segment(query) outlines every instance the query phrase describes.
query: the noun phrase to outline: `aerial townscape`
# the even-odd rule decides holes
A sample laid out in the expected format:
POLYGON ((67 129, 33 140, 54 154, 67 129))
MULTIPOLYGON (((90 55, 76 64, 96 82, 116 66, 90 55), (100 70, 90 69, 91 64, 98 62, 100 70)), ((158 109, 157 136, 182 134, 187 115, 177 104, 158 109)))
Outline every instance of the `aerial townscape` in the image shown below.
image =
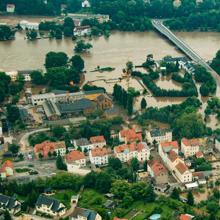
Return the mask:
POLYGON ((62 220, 220 220, 220 0, 0 0, 0 220, 45 220, 49 219, 62 220))

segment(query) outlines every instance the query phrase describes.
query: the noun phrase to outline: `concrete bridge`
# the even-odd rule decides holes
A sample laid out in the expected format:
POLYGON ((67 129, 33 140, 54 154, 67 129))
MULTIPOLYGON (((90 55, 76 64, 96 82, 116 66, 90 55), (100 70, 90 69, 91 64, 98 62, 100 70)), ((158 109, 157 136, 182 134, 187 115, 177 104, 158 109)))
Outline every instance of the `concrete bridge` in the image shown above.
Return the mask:
MULTIPOLYGON (((174 44, 184 53, 191 59, 196 63, 202 66, 208 70, 206 71, 209 71, 215 79, 219 89, 220 87, 220 76, 208 65, 204 59, 200 57, 197 53, 184 42, 180 39, 163 24, 163 21, 154 19, 156 20, 152 20, 152 24, 155 29, 167 38, 174 44)), ((217 96, 220 96, 220 93, 219 95, 217 90, 217 96)))

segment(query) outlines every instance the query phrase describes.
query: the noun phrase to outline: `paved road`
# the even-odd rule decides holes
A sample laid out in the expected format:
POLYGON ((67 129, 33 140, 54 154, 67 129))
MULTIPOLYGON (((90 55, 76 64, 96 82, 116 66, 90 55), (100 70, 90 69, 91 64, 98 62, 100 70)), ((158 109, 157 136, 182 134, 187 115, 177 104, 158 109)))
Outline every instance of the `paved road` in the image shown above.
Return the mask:
MULTIPOLYGON (((165 26, 163 25, 163 21, 159 20, 152 20, 152 24, 159 32, 165 36, 173 43, 190 58, 195 62, 199 64, 208 70, 212 75, 215 79, 219 89, 220 87, 220 76, 207 64, 205 60, 201 57, 191 48, 184 42, 180 39, 172 32, 165 26)), ((220 96, 219 92, 217 92, 217 96, 220 96)))

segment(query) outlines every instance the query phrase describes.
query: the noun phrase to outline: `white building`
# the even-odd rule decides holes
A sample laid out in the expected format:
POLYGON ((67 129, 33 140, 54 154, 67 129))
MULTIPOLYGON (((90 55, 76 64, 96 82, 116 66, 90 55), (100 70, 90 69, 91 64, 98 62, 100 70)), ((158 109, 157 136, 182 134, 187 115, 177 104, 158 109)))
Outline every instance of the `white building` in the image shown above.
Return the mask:
POLYGON ((39 23, 29 22, 25 20, 22 20, 22 22, 21 20, 19 24, 20 26, 23 30, 28 30, 26 29, 31 30, 39 30, 39 23))
POLYGON ((101 148, 105 146, 106 146, 106 141, 104 137, 105 136, 92 136, 94 137, 90 137, 90 142, 93 146, 93 148, 97 147, 101 148))
POLYGON ((184 162, 178 155, 178 145, 177 141, 174 141, 170 142, 166 142, 159 144, 159 154, 161 157, 164 163, 170 171, 176 180, 182 183, 192 182, 192 173, 188 168, 184 162))
POLYGON ((91 35, 91 27, 89 26, 78 26, 74 28, 74 36, 78 36, 79 37, 91 35))
POLYGON ((42 194, 38 197, 38 199, 35 206, 36 211, 50 216, 56 217, 61 216, 65 214, 66 210, 65 206, 57 200, 51 197, 46 196, 42 194))
POLYGON ((91 163, 95 165, 98 165, 99 166, 108 164, 109 154, 109 150, 108 152, 107 148, 97 148, 99 147, 92 149, 89 153, 89 158, 91 163))
POLYGON ((187 157, 196 155, 196 153, 198 153, 200 149, 200 143, 199 139, 189 139, 183 138, 181 141, 181 150, 185 157, 187 158, 187 157))
POLYGON ((149 142, 152 143, 155 141, 158 143, 164 142, 168 142, 172 141, 172 131, 168 129, 154 129, 150 131, 146 131, 146 137, 149 142))
POLYGON ((90 2, 87 0, 83 0, 82 3, 82 8, 87 8, 91 7, 90 2))
POLYGON ((75 149, 80 148, 82 152, 89 151, 94 148, 94 145, 89 142, 88 139, 84 138, 79 138, 81 139, 75 139, 73 140, 73 144, 75 148, 75 149))
POLYGON ((147 144, 144 142, 136 143, 134 142, 128 145, 127 144, 121 145, 114 147, 114 152, 116 157, 122 162, 127 162, 133 158, 137 158, 139 160, 137 161, 143 162, 147 160, 149 160, 150 154, 150 150, 147 144))
POLYGON ((6 8, 7 13, 14 13, 15 11, 15 4, 8 4, 7 3, 6 8))

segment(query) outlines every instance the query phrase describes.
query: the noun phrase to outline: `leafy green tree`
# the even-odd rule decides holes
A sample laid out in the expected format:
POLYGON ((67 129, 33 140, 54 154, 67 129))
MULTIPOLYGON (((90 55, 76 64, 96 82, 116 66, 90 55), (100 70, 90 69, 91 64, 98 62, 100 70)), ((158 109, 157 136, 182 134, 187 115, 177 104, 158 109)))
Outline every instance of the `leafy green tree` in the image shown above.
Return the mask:
POLYGON ((31 82, 36 85, 43 85, 44 83, 44 79, 42 73, 39 71, 32 71, 30 77, 31 75, 31 82))
POLYGON ((62 30, 59 28, 58 27, 55 31, 55 38, 59 40, 60 38, 61 40, 63 35, 62 34, 62 30))
POLYGON ((65 37, 72 37, 73 35, 73 29, 70 27, 64 27, 64 28, 63 32, 65 37))
POLYGON ((63 52, 50 52, 46 54, 45 65, 45 66, 48 70, 50 68, 66 66, 67 64, 68 58, 67 54, 66 54, 63 52))
POLYGON ((111 177, 110 175, 104 172, 101 172, 97 175, 96 180, 95 186, 96 190, 100 191, 101 193, 105 193, 109 192, 109 191, 111 187, 112 182, 111 177))
POLYGON ((14 123, 18 120, 20 119, 20 115, 18 107, 14 105, 9 105, 11 104, 7 105, 7 118, 9 122, 14 123))
POLYGON ((189 191, 187 195, 187 204, 191 206, 195 205, 194 204, 194 197, 192 191, 189 191))
POLYGON ((4 211, 4 220, 12 220, 12 218, 8 210, 4 211))
POLYGON ((36 40, 38 35, 37 31, 35 30, 31 30, 26 32, 27 39, 32 40, 36 40))
POLYGON ((77 71, 81 72, 84 68, 84 60, 80 57, 82 56, 76 55, 75 55, 71 58, 72 66, 72 67, 76 69, 77 71))
POLYGON ((180 200, 180 193, 179 189, 175 188, 174 188, 170 196, 172 198, 178 200, 180 200))
POLYGON ((56 161, 56 165, 57 169, 62 170, 67 170, 67 167, 63 160, 64 159, 60 156, 62 155, 58 155, 56 161))
POLYGON ((69 27, 73 30, 75 26, 74 23, 73 19, 71 17, 67 17, 64 19, 64 23, 63 26, 65 27, 69 27))
POLYGON ((54 137, 59 139, 63 137, 64 137, 64 135, 66 131, 66 129, 64 127, 60 126, 55 126, 54 128, 53 126, 51 130, 54 137))
POLYGON ((12 30, 9 26, 5 25, 0 25, 0 41, 10 40, 14 39, 15 33, 16 32, 12 30))
POLYGON ((39 152, 38 157, 40 160, 43 159, 44 156, 40 153, 39 152))
POLYGON ((141 103, 141 108, 142 110, 146 108, 147 104, 146 100, 144 99, 146 98, 142 98, 141 103))
POLYGON ((128 114, 131 115, 133 114, 133 98, 130 94, 129 96, 128 94, 127 105, 128 114))
POLYGON ((85 43, 85 41, 83 40, 79 40, 78 42, 77 40, 74 50, 76 53, 81 53, 86 52, 93 47, 90 43, 85 43))
POLYGON ((121 169, 122 168, 122 164, 120 160, 118 158, 110 157, 109 160, 109 165, 112 169, 117 170, 121 169))
POLYGON ((139 163, 137 158, 132 158, 131 162, 131 166, 134 172, 135 171, 136 172, 139 168, 139 163))
POLYGON ((27 199, 25 201, 29 207, 30 207, 34 208, 35 206, 35 204, 37 200, 38 196, 37 192, 33 189, 29 195, 28 193, 27 199))
POLYGON ((16 144, 9 144, 8 146, 8 150, 12 152, 13 154, 17 154, 19 151, 20 146, 16 144))

